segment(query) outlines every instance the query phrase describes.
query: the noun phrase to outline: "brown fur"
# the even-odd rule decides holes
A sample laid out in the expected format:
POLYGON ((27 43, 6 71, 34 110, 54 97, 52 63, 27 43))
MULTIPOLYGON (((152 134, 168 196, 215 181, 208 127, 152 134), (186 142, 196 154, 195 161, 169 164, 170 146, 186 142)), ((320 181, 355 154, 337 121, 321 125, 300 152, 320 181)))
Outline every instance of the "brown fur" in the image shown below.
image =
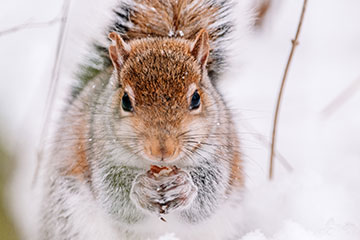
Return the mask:
POLYGON ((76 130, 78 138, 77 143, 73 146, 75 147, 75 151, 74 151, 76 155, 75 159, 70 159, 70 168, 67 173, 67 175, 70 175, 75 176, 81 179, 81 180, 85 180, 88 179, 90 171, 89 166, 89 164, 87 160, 86 151, 86 144, 84 135, 85 127, 82 127, 87 125, 83 124, 83 126, 78 127, 76 130))
POLYGON ((182 40, 170 39, 150 39, 145 40, 140 40, 130 43, 132 49, 127 60, 120 73, 121 84, 125 87, 130 86, 134 91, 135 102, 134 111, 133 125, 146 134, 145 151, 148 155, 162 159, 166 157, 177 157, 180 147, 176 135, 181 133, 173 130, 177 129, 182 129, 182 124, 181 120, 186 118, 189 114, 189 99, 187 98, 189 85, 193 83, 199 85, 201 78, 201 72, 194 56, 191 52, 190 42, 182 40))
MULTIPOLYGON (((184 39, 195 39, 197 33, 202 29, 207 29, 209 25, 214 23, 219 13, 219 9, 214 6, 207 8, 202 7, 203 2, 199 1, 190 8, 188 6, 194 2, 193 0, 181 0, 175 1, 161 0, 157 1, 149 0, 135 0, 135 2, 140 3, 147 8, 134 10, 130 16, 131 21, 138 27, 129 30, 127 33, 129 39, 138 39, 145 38, 149 36, 169 36, 169 29, 173 30, 174 36, 180 36, 178 31, 182 31, 184 39)), ((215 32, 210 32, 210 39, 216 38, 215 32)))
POLYGON ((156 123, 162 125, 162 118, 166 117, 168 123, 172 124, 176 128, 179 123, 178 119, 181 119, 184 114, 188 112, 188 104, 187 97, 188 86, 192 83, 198 84, 201 78, 199 66, 196 63, 194 58, 190 53, 189 42, 172 39, 153 39, 137 41, 131 44, 131 51, 127 60, 120 74, 120 78, 124 86, 129 85, 134 91, 135 99, 135 114, 144 121, 144 125, 156 123))
POLYGON ((244 176, 242 170, 242 161, 238 152, 236 152, 231 162, 231 170, 229 182, 229 189, 226 194, 230 194, 232 188, 239 188, 244 186, 244 176))
MULTIPOLYGON (((193 0, 180 0, 176 1, 160 0, 135 0, 135 2, 140 3, 147 8, 141 9, 137 9, 131 12, 130 19, 135 27, 129 29, 124 37, 126 40, 135 39, 143 39, 149 37, 157 37, 161 36, 172 37, 179 37, 190 40, 194 40, 201 29, 205 29, 209 34, 209 38, 210 42, 214 42, 219 37, 216 29, 209 29, 210 25, 215 23, 219 17, 221 11, 217 6, 203 7, 204 2, 198 1, 195 5, 193 0), (190 4, 194 4, 189 9, 190 4)), ((211 54, 208 60, 208 64, 211 65, 213 61, 211 54)), ((210 46, 210 51, 213 51, 214 46, 210 46)))
POLYGON ((79 143, 78 148, 80 148, 76 151, 77 155, 78 158, 75 160, 75 164, 69 172, 68 174, 71 175, 77 176, 82 179, 86 179, 87 178, 87 174, 89 171, 89 167, 88 163, 86 159, 85 149, 83 144, 81 143, 79 143))

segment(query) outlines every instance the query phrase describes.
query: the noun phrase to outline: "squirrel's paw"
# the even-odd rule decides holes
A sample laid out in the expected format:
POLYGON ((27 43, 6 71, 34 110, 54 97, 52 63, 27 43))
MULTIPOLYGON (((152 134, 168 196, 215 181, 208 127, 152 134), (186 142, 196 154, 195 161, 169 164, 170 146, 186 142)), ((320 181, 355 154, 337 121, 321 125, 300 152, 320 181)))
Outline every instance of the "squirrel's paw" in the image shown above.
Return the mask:
POLYGON ((193 201, 197 194, 197 188, 194 184, 190 175, 184 171, 178 171, 177 173, 171 176, 163 176, 155 179, 146 174, 139 175, 135 180, 131 191, 130 196, 133 201, 137 205, 144 209, 157 214, 166 214, 176 210, 186 209, 193 201))

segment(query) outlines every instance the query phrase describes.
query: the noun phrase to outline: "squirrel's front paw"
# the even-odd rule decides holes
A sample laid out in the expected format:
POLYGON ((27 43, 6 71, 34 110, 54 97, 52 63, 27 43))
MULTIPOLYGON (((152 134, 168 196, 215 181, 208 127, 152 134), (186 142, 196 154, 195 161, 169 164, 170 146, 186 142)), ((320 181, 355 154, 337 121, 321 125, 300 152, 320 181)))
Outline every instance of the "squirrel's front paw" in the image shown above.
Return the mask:
POLYGON ((166 214, 175 210, 180 210, 189 206, 197 195, 197 188, 194 184, 190 175, 186 172, 180 170, 170 176, 166 176, 154 177, 148 173, 138 175, 133 184, 130 195, 131 199, 138 206, 153 213, 160 214, 166 214))

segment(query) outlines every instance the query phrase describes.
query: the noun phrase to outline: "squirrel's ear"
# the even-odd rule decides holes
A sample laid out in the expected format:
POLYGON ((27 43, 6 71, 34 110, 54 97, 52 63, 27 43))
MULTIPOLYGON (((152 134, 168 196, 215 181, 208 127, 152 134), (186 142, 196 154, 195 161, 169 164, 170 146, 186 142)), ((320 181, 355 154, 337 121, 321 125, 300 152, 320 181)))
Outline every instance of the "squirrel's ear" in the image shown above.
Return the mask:
POLYGON ((109 35, 109 38, 114 41, 113 42, 111 46, 109 48, 109 54, 113 64, 116 69, 119 70, 128 56, 131 48, 129 44, 125 43, 121 37, 116 33, 112 31, 109 35))
POLYGON ((209 44, 209 37, 207 32, 205 29, 201 29, 197 35, 195 40, 192 45, 190 49, 191 53, 195 58, 201 66, 202 68, 203 69, 206 65, 208 59, 210 47, 209 44))

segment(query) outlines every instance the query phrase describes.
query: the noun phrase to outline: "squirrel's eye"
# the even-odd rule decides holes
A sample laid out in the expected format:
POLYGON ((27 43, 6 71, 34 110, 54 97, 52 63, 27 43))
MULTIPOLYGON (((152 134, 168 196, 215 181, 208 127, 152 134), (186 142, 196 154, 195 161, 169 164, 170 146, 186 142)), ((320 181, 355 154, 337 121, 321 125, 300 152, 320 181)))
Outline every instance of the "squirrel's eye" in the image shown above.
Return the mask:
POLYGON ((133 111, 133 107, 130 99, 127 93, 125 92, 122 98, 122 107, 124 111, 131 112, 133 111))
POLYGON ((190 106, 190 110, 198 109, 200 105, 200 96, 197 90, 195 90, 194 94, 192 96, 190 106))

